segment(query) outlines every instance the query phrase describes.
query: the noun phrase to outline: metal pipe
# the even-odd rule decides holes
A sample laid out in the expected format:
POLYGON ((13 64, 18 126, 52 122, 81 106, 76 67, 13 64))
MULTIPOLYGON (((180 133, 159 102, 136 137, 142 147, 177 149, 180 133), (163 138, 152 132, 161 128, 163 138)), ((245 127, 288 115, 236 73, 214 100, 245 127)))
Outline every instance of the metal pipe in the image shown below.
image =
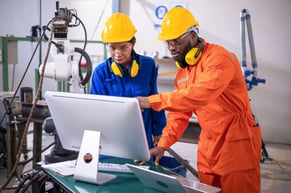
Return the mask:
POLYGON ((191 172, 195 177, 199 179, 199 175, 197 171, 186 161, 172 149, 170 148, 169 147, 167 151, 176 159, 191 172))

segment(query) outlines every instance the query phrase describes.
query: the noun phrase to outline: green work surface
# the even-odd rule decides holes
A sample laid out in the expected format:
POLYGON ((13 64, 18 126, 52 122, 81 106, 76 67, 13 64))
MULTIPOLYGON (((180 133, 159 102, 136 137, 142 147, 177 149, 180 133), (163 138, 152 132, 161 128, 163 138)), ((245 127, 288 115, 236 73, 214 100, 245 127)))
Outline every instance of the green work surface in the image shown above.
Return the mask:
MULTIPOLYGON (((99 185, 78 181, 71 176, 64 177, 53 172, 47 169, 43 169, 48 175, 53 182, 57 184, 62 188, 70 192, 79 193, 136 193, 157 193, 158 191, 145 187, 138 179, 134 174, 130 173, 120 173, 116 172, 112 173, 117 177, 115 179, 103 185, 99 185)), ((127 159, 107 157, 100 160, 103 162, 114 163, 121 163, 119 164, 127 163, 134 164, 133 160, 127 159)), ((163 168, 155 166, 154 164, 147 162, 146 165, 149 165, 152 170, 164 172, 163 168)))

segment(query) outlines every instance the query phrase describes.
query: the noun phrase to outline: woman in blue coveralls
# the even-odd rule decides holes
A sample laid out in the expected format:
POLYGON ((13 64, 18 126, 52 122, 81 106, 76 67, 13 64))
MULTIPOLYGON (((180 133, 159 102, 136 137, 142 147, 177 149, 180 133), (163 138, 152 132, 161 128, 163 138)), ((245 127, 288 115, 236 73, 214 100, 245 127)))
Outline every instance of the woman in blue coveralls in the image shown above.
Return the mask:
MULTIPOLYGON (((154 60, 152 58, 142 55, 137 54, 134 50, 134 46, 136 42, 135 36, 134 36, 137 30, 128 16, 121 13, 116 13, 109 17, 102 32, 102 41, 108 45, 106 45, 111 57, 99 64, 95 69, 92 76, 91 90, 91 94, 95 94, 117 96, 131 97, 144 96, 148 96, 157 93, 157 80, 158 70, 154 60)), ((161 135, 166 122, 164 111, 157 112, 150 109, 146 109, 142 112, 149 148, 151 148, 156 145, 161 135)))

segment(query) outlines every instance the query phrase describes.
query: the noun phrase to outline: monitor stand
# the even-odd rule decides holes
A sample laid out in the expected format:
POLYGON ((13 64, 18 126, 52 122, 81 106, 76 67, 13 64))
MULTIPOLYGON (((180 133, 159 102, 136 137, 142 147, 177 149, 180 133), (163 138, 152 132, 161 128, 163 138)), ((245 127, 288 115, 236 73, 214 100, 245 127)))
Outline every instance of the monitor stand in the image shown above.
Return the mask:
POLYGON ((97 131, 93 131, 85 130, 83 136, 81 145, 79 153, 77 160, 77 164, 75 169, 74 176, 75 179, 80 181, 92 183, 100 185, 104 184, 112 180, 117 177, 115 175, 102 173, 98 172, 99 153, 100 141, 101 132, 97 131))

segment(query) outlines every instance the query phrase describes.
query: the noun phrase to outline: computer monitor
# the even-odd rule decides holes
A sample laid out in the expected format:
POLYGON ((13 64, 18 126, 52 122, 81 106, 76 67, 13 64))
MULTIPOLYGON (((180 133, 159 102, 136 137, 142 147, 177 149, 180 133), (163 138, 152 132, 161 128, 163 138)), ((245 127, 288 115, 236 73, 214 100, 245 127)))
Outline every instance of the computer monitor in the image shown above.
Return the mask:
POLYGON ((105 155, 146 161, 150 159, 149 147, 147 142, 141 110, 137 99, 135 98, 98 95, 50 91, 46 91, 45 98, 50 112, 53 118, 57 133, 60 139, 62 146, 66 149, 75 151, 79 151, 82 140, 84 130, 101 131, 100 146, 100 153, 105 155))

